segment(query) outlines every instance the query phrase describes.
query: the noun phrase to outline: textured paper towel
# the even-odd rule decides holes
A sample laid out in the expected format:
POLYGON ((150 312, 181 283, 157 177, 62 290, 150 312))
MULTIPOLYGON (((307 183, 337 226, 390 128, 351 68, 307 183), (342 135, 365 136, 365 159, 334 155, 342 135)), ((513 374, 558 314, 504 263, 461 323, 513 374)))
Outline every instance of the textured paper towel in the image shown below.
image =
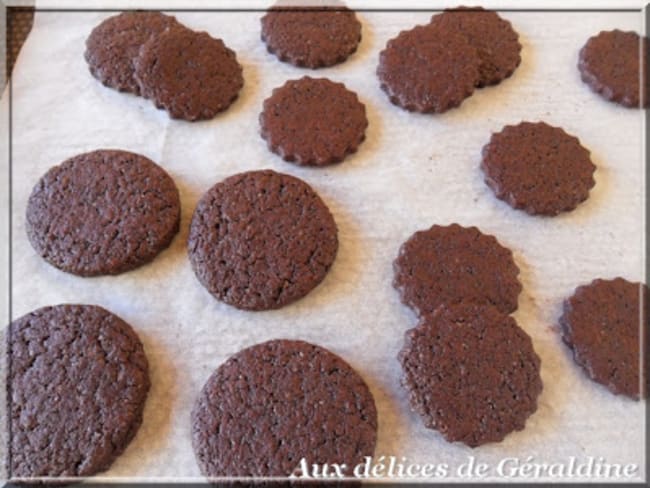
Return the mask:
MULTIPOLYGON (((605 102, 581 83, 576 67, 578 51, 588 37, 605 28, 641 30, 641 13, 504 12, 521 35, 523 62, 512 78, 497 86, 479 90, 459 108, 438 116, 410 114, 390 104, 374 76, 380 49, 400 31, 428 21, 431 12, 359 12, 364 34, 358 52, 344 64, 314 72, 295 68, 269 55, 259 37, 260 12, 179 12, 176 17, 191 28, 206 30, 235 50, 244 68, 245 85, 238 101, 225 113, 206 123, 174 122, 146 100, 107 89, 90 76, 83 58, 84 42, 91 29, 110 12, 37 12, 33 31, 20 56, 13 76, 13 319, 43 305, 68 302, 101 304, 130 322, 142 338, 151 364, 152 386, 141 431, 106 476, 139 478, 200 477, 190 443, 190 411, 195 398, 212 371, 239 349, 270 338, 299 338, 326 346, 350 362, 369 383, 378 405, 380 426, 377 455, 395 456, 419 463, 448 463, 451 473, 471 455, 494 468, 503 457, 533 458, 539 462, 568 462, 569 457, 602 457, 611 463, 637 463, 644 479, 644 404, 617 397, 589 380, 572 360, 555 327, 563 300, 576 287, 597 277, 643 279, 643 215, 642 113, 605 102), (415 325, 415 319, 391 287, 392 262, 401 243, 416 230, 453 222, 478 226, 514 250, 524 288, 515 318, 532 337, 541 359, 544 390, 525 430, 508 436, 504 442, 475 449, 449 444, 412 414, 400 385, 397 357, 405 330, 415 325), (281 310, 259 313, 238 311, 214 300, 198 283, 189 266, 185 248, 189 219, 199 196, 213 184, 232 173, 266 167, 296 175, 311 184, 329 205, 339 226, 340 252, 325 282, 304 299, 281 310), (167 169, 180 187, 183 208, 181 233, 152 264, 117 277, 81 278, 62 273, 45 263, 30 247, 24 231, 25 204, 32 186, 47 169, 71 155, 99 148, 119 148, 142 153, 167 169), (478 170, 481 149, 494 130, 525 119, 562 126, 590 149, 597 168, 592 196, 575 211, 555 218, 532 218, 495 199, 478 170), (298 168, 270 153, 258 133, 258 115, 263 101, 277 85, 305 75, 330 77, 356 91, 366 106, 370 125, 360 151, 338 166, 321 169, 298 168)), ((3 121, 7 114, 7 92, 2 101, 3 121)))

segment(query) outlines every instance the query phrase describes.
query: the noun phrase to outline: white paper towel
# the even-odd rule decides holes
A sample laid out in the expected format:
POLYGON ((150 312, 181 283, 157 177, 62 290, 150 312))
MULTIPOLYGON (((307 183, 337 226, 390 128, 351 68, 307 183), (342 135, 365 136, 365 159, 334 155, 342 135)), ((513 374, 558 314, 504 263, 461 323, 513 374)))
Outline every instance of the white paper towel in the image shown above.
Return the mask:
MULTIPOLYGON (((644 404, 617 397, 591 381, 573 362, 556 329, 562 301, 577 286, 598 277, 643 280, 644 168, 642 158, 642 113, 601 100, 581 82, 576 67, 578 50, 589 37, 604 29, 642 30, 640 12, 504 12, 521 36, 523 61, 513 77, 494 87, 479 90, 459 108, 442 115, 411 114, 390 104, 374 76, 379 52, 397 32, 428 21, 432 12, 358 12, 364 35, 357 53, 340 66, 313 71, 293 67, 268 54, 258 35, 261 12, 177 12, 177 19, 194 29, 207 31, 235 50, 244 68, 245 85, 236 104, 213 120, 199 123, 173 121, 146 100, 107 89, 90 76, 83 57, 84 42, 92 28, 110 12, 37 12, 34 28, 21 53, 13 75, 13 199, 13 319, 43 305, 71 302, 100 304, 129 321, 141 336, 151 365, 152 385, 142 427, 134 441, 105 476, 144 479, 201 479, 190 443, 190 409, 205 380, 227 357, 245 347, 272 338, 300 338, 327 347, 349 361, 368 382, 377 402, 380 426, 377 455, 404 457, 411 463, 447 463, 450 480, 457 477, 456 469, 471 457, 490 466, 489 480, 502 459, 511 457, 543 463, 568 463, 573 455, 580 462, 600 457, 610 463, 637 464, 639 479, 645 479, 644 404), (477 226, 513 249, 524 287, 515 319, 529 333, 542 360, 543 391, 537 412, 530 418, 524 431, 511 434, 501 443, 473 449, 445 442, 437 432, 426 429, 410 408, 399 384, 400 370, 396 359, 405 330, 415 325, 415 319, 392 288, 392 262, 401 243, 417 230, 453 222, 477 226), (340 250, 332 270, 323 283, 303 300, 277 311, 254 313, 239 311, 215 301, 197 282, 190 268, 185 249, 189 219, 199 196, 217 181, 237 172, 267 167, 301 177, 316 189, 331 209, 339 227, 340 250), (70 156, 98 148, 120 148, 144 154, 165 167, 180 188, 183 208, 181 230, 170 248, 149 265, 117 277, 79 278, 53 269, 32 250, 25 235, 24 212, 30 190, 44 171, 70 156), (479 166, 481 149, 495 130, 522 120, 543 120, 579 137, 597 165, 596 184, 588 200, 575 211, 553 218, 535 218, 514 210, 496 199, 483 182, 479 166), (370 125, 360 151, 337 166, 319 169, 296 168, 268 151, 258 132, 258 116, 263 101, 277 85, 305 75, 329 77, 356 91, 366 107, 370 125)), ((1 106, 3 121, 7 116, 7 92, 1 106)))

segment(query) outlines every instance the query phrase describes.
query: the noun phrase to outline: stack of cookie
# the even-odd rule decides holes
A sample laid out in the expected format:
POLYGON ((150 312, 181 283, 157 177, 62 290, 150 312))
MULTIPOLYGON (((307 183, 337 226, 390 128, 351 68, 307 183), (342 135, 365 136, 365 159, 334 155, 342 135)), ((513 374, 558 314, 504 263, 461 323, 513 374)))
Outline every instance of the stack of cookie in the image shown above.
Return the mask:
POLYGON ((449 441, 459 441, 473 447, 489 442, 499 442, 510 432, 523 429, 527 417, 537 410, 537 397, 541 393, 540 360, 533 347, 531 339, 509 314, 516 310, 522 286, 518 280, 519 269, 515 263, 511 251, 500 244, 495 237, 483 234, 479 229, 453 224, 445 227, 436 225, 425 231, 417 232, 403 244, 394 263, 394 286, 399 292, 404 303, 415 311, 419 318, 419 324, 405 333, 405 344, 398 357, 403 369, 402 385, 408 390, 411 406, 423 419, 426 426, 438 430, 449 441))
POLYGON ((475 88, 497 84, 514 73, 521 60, 520 54, 521 46, 516 33, 509 22, 501 18, 496 12, 484 10, 480 8, 460 8, 450 9, 432 17, 431 22, 400 33, 397 37, 389 41, 386 47, 380 54, 380 61, 377 73, 382 87, 393 103, 407 110, 426 113, 441 113, 458 106, 473 93, 475 88))
POLYGON ((185 27, 173 17, 157 12, 145 12, 131 11, 110 17, 94 28, 86 42, 85 57, 92 75, 108 87, 142 96, 152 100, 157 107, 166 110, 172 118, 192 121, 210 119, 220 112, 228 108, 236 98, 243 85, 242 67, 237 61, 235 53, 219 39, 215 39, 205 32, 196 32, 185 27))

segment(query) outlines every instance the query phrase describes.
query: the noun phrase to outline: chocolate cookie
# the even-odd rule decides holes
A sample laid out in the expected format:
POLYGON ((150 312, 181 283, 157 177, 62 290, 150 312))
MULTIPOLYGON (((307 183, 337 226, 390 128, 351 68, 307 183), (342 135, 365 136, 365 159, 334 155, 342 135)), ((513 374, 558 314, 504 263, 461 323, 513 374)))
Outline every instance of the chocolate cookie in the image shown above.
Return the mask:
POLYGON ((232 176, 213 186, 199 201, 191 222, 188 246, 189 257, 195 274, 204 287, 216 298, 240 309, 261 310, 279 308, 306 295, 323 280, 335 258, 338 246, 337 227, 327 207, 309 185, 294 177, 268 170, 247 172, 232 176))
POLYGON ((476 227, 467 228, 454 224, 445 227, 436 225, 427 230, 415 232, 401 247, 398 256, 393 263, 394 273, 393 285, 399 292, 403 303, 412 308, 420 317, 433 312, 439 305, 457 303, 461 301, 473 301, 479 303, 491 304, 504 313, 510 313, 517 309, 518 297, 522 287, 517 278, 519 270, 513 259, 512 252, 500 244, 495 237, 481 233, 476 227))
POLYGON ((88 64, 91 74, 105 85, 118 90, 140 94, 140 88, 134 77, 134 60, 138 55, 141 46, 153 37, 171 27, 180 26, 174 17, 168 16, 158 12, 142 12, 132 11, 123 13, 108 18, 93 29, 86 42, 85 58, 88 64))
POLYGON ((582 146, 577 138, 566 133, 563 129, 551 126, 543 122, 523 122, 515 126, 505 126, 500 133, 493 134, 488 144, 483 148, 481 168, 484 172, 486 184, 492 189, 497 197, 516 209, 522 210, 532 215, 554 216, 562 212, 573 210, 582 202, 588 198, 589 192, 595 183, 593 174, 596 169, 590 158, 590 152, 582 146))
POLYGON ((300 464, 302 457, 310 464, 346 464, 344 474, 350 477, 355 466, 374 454, 377 432, 377 414, 373 397, 366 384, 356 371, 340 357, 321 347, 301 341, 289 340, 273 340, 244 349, 230 358, 215 371, 204 386, 192 412, 192 438, 195 455, 202 472, 206 477, 288 477, 300 464))
POLYGON ((232 50, 225 46, 222 40, 213 38, 205 32, 195 32, 185 28, 168 30, 153 38, 143 45, 135 64, 135 76, 140 86, 142 95, 153 101, 158 108, 164 108, 172 118, 193 121, 213 118, 218 113, 228 108, 236 98, 243 85, 242 68, 232 50))
POLYGON ((496 12, 477 7, 470 8, 461 7, 454 9, 449 9, 432 17, 431 24, 464 35, 472 46, 477 49, 480 60, 479 71, 481 75, 476 86, 480 87, 497 84, 512 75, 521 62, 520 52, 522 47, 518 40, 518 35, 514 30, 510 22, 500 17, 496 12))
POLYGON ((266 43, 268 51, 276 55, 280 60, 300 67, 315 68, 327 67, 343 62, 356 50, 361 38, 361 25, 354 12, 342 6, 324 7, 289 7, 275 6, 261 19, 261 39, 266 43))
POLYGON ((439 113, 460 105, 464 99, 472 94, 480 79, 479 69, 481 62, 478 52, 463 35, 435 25, 422 25, 401 33, 395 38, 389 40, 386 47, 380 54, 380 60, 377 72, 382 88, 388 95, 392 103, 410 111, 439 113))
POLYGON ((43 477, 68 478, 89 476, 107 469, 133 439, 142 421, 144 405, 150 385, 147 361, 139 338, 130 326, 118 317, 98 306, 69 304, 40 308, 14 321, 8 329, 8 404, 10 431, 8 469, 10 478, 34 478, 43 477))
POLYGON ((356 93, 346 89, 345 85, 322 78, 318 79, 303 77, 302 79, 287 81, 282 87, 274 89, 271 96, 263 102, 263 110, 260 115, 261 135, 266 140, 270 150, 280 155, 283 159, 300 165, 321 166, 342 161, 347 155, 355 152, 365 136, 365 130, 368 124, 364 105, 359 101, 356 93))
POLYGON ((398 357, 403 369, 402 385, 408 390, 411 408, 421 416, 426 427, 438 430, 448 442, 460 441, 473 448, 489 442, 500 442, 510 432, 523 429, 527 418, 537 410, 537 399, 542 390, 540 374, 540 360, 533 347, 531 339, 516 323, 514 319, 491 306, 462 303, 458 305, 443 305, 405 334, 405 344, 398 357))
POLYGON ((145 157, 131 152, 116 150, 98 150, 75 156, 52 168, 41 178, 32 191, 27 205, 26 222, 27 235, 36 252, 51 264, 64 271, 81 276, 116 274, 133 269, 148 262, 169 245, 179 228, 180 210, 179 193, 172 179, 163 169, 145 157))
POLYGON ((620 278, 611 280, 594 280, 591 284, 578 287, 573 295, 564 302, 564 311, 559 321, 563 332, 563 340, 573 351, 574 359, 585 371, 591 379, 604 385, 615 394, 621 394, 636 399, 647 396, 649 379, 647 373, 648 363, 640 365, 640 350, 646 351, 645 355, 647 359, 648 310, 648 288, 640 283, 632 283, 620 278), (640 379, 640 372, 644 372, 644 378, 640 379))
POLYGON ((582 79, 592 90, 608 100, 633 108, 648 107, 650 103, 650 83, 647 76, 648 68, 648 54, 650 43, 647 37, 641 38, 636 32, 625 32, 618 30, 601 32, 597 35, 590 38, 580 51, 579 56, 578 68, 582 79), (641 87, 640 80, 644 82, 641 87))

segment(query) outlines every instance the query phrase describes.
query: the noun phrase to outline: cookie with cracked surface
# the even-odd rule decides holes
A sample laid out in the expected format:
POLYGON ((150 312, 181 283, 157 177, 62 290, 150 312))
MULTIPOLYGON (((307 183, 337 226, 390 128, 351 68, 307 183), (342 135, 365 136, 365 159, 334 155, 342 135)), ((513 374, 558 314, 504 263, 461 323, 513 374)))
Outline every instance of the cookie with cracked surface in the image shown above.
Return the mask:
POLYGON ((417 26, 410 30, 401 32, 398 36, 388 41, 385 49, 381 52, 377 74, 382 88, 387 94, 391 102, 407 110, 426 113, 441 113, 460 105, 464 99, 470 96, 479 82, 481 61, 477 51, 462 34, 430 24, 417 26))
POLYGON ((398 356, 403 370, 402 385, 408 391, 411 408, 421 416, 426 427, 438 430, 448 442, 462 442, 471 447, 501 441, 511 432, 524 429, 526 420, 537 410, 537 399, 542 390, 540 371, 540 360, 533 347, 531 339, 517 324, 513 318, 488 305, 462 303, 455 305, 442 305, 405 334, 405 343, 398 356))
POLYGON ((274 54, 282 61, 287 62, 299 67, 305 67, 314 69, 331 66, 342 62, 355 52, 361 39, 361 24, 353 11, 343 6, 310 6, 304 7, 274 6, 261 18, 261 38, 270 53, 274 54))
POLYGON ((582 146, 577 138, 566 133, 563 129, 551 126, 543 122, 523 122, 517 125, 506 126, 499 132, 493 134, 488 144, 483 148, 481 167, 485 177, 485 182, 493 191, 497 197, 516 209, 522 210, 532 215, 554 216, 574 209, 588 198, 590 189, 596 184, 593 175, 596 168, 590 158, 590 152, 582 146))
POLYGON ((305 296, 323 280, 334 260, 338 248, 337 227, 329 209, 313 189, 300 179, 268 170, 241 173, 230 177, 213 186, 199 201, 192 217, 188 242, 188 249, 191 265, 201 284, 217 299, 241 309, 258 311, 279 308, 305 296))
POLYGON ((98 306, 65 304, 40 308, 12 322, 8 334, 8 405, 10 428, 8 467, 11 478, 71 478, 91 476, 107 469, 133 439, 142 421, 143 411, 150 384, 147 361, 141 342, 132 328, 120 318, 98 306))
POLYGON ((142 155, 120 150, 98 150, 75 156, 52 168, 38 181, 29 198, 26 214, 27 235, 33 247, 47 262, 64 271, 81 276, 113 275, 128 271, 147 263, 168 246, 179 229, 180 211, 179 193, 171 177, 160 167, 142 155))
POLYGON ((197 32, 184 28, 170 29, 151 39, 143 45, 135 62, 135 77, 140 86, 142 95, 152 100, 158 108, 166 109, 171 118, 192 121, 210 119, 228 108, 238 96, 240 90, 243 86, 242 66, 237 61, 235 52, 226 46, 222 40, 213 38, 207 32, 197 32))
POLYGON ((572 349, 575 362, 580 365, 592 380, 603 385, 616 395, 621 394, 637 400, 647 396, 649 378, 647 374, 648 364, 640 365, 640 350, 647 351, 648 327, 648 288, 645 284, 629 282, 621 277, 611 280, 598 279, 589 284, 578 287, 572 296, 564 300, 563 313, 559 321, 562 331, 564 342, 572 349))
POLYGON ((520 52, 522 47, 518 40, 519 36, 510 23, 495 12, 478 7, 460 7, 453 9, 449 9, 432 17, 431 24, 464 35, 472 46, 476 48, 480 59, 478 87, 497 84, 512 75, 521 62, 520 52))
POLYGON ((232 356, 214 372, 201 391, 192 413, 192 438, 195 455, 202 472, 206 477, 286 477, 294 471, 303 457, 311 463, 347 464, 346 476, 352 476, 352 469, 367 456, 373 456, 377 434, 377 414, 373 396, 361 376, 343 359, 324 348, 306 342, 294 340, 272 340, 245 349, 232 356))
POLYGON ((284 160, 307 166, 323 166, 342 161, 348 155, 355 152, 365 137, 365 131, 368 125, 365 107, 359 100, 356 93, 349 90, 341 83, 336 83, 324 78, 304 77, 298 80, 289 80, 282 86, 273 90, 271 97, 265 100, 260 118, 261 134, 266 141, 270 150, 280 155, 284 160))
POLYGON ((106 86, 139 95, 140 87, 134 77, 134 61, 137 56, 142 45, 153 37, 171 27, 177 27, 181 25, 175 18, 158 12, 130 11, 107 18, 93 29, 86 41, 86 50, 84 56, 92 75, 106 86))
POLYGON ((476 227, 463 227, 457 224, 446 226, 433 225, 430 229, 416 232, 401 246, 398 256, 393 263, 394 273, 393 285, 400 294, 402 302, 413 309, 420 316, 427 315, 443 304, 451 304, 463 301, 473 301, 478 303, 491 304, 504 313, 511 313, 518 308, 518 297, 523 287, 518 280, 519 269, 515 263, 511 251, 500 244, 494 236, 484 234, 476 227))
POLYGON ((579 53, 578 69, 581 75, 581 79, 595 92, 607 100, 632 108, 650 107, 650 82, 647 77, 649 60, 650 40, 631 31, 625 32, 617 29, 612 31, 601 31, 598 35, 591 37, 581 49, 579 53))

